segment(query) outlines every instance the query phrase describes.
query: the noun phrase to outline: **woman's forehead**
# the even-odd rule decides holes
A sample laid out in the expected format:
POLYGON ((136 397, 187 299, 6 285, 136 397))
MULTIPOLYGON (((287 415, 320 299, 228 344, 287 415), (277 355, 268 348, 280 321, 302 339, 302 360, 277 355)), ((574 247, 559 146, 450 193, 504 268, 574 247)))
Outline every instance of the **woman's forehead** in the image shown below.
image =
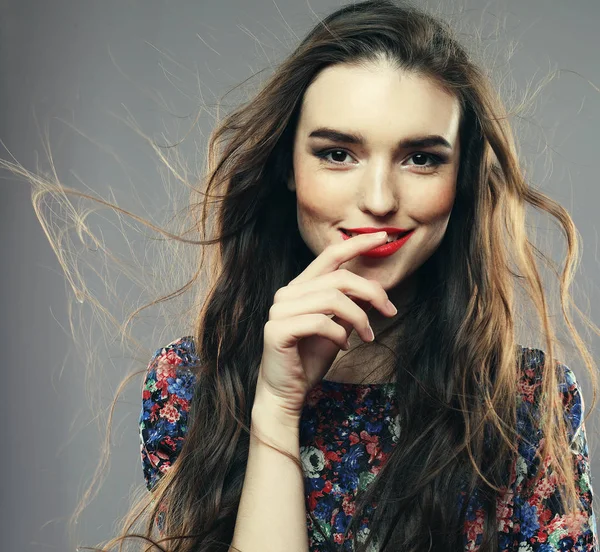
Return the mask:
POLYGON ((305 93, 298 127, 306 137, 317 127, 326 127, 353 130, 363 136, 366 142, 378 142, 397 141, 401 136, 408 135, 436 134, 442 136, 452 145, 457 140, 460 121, 460 105, 458 99, 447 92, 432 79, 380 64, 367 67, 342 64, 326 68, 320 73, 305 93))

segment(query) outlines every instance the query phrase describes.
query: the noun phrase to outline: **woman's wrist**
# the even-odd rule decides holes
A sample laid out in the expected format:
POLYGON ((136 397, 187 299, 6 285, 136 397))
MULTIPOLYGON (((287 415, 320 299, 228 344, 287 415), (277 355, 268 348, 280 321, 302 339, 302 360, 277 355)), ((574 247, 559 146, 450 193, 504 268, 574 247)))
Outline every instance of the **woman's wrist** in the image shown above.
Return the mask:
POLYGON ((283 406, 281 401, 276 397, 267 389, 259 383, 257 387, 251 415, 252 420, 252 424, 257 426, 264 431, 296 435, 299 434, 299 428, 301 412, 293 412, 283 406))

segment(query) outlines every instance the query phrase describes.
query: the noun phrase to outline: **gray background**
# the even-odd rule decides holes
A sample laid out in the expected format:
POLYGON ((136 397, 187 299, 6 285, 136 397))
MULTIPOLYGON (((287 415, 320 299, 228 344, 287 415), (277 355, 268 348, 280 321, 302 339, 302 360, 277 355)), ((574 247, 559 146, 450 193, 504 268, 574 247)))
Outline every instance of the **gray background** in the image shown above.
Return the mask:
MULTIPOLYGON (((194 72, 198 71, 205 100, 211 103, 226 89, 289 51, 295 42, 290 28, 300 37, 315 23, 313 11, 322 16, 343 2, 278 0, 169 1, 165 0, 1 0, 0 5, 0 139, 17 159, 30 169, 42 152, 38 129, 49 125, 55 162, 67 185, 80 188, 75 173, 104 198, 112 188, 120 204, 143 216, 144 209, 157 210, 167 203, 166 192, 145 144, 108 112, 125 116, 127 107, 147 134, 157 133, 173 121, 154 101, 160 93, 178 117, 192 114, 198 93, 194 72), (67 121, 102 144, 111 146, 131 166, 137 196, 111 159, 59 120, 67 121)), ((60 268, 32 209, 27 184, 3 178, 0 224, 1 293, 0 324, 4 347, 3 396, 0 403, 5 449, 0 492, 3 551, 68 550, 64 523, 96 467, 100 435, 86 393, 81 361, 70 353, 67 306, 71 291, 66 289, 60 268)), ((600 96, 585 80, 600 84, 599 43, 600 5, 596 0, 541 0, 491 2, 475 1, 446 3, 445 12, 466 7, 465 18, 490 32, 496 24, 501 26, 501 50, 514 50, 510 63, 517 92, 556 66, 582 74, 566 73, 545 89, 524 132, 523 152, 531 166, 533 179, 543 183, 545 191, 568 208, 583 236, 583 258, 577 284, 590 298, 592 320, 599 323, 597 278, 597 218, 600 189, 598 163, 600 96)), ((88 545, 110 538, 113 522, 126 508, 125 494, 143 484, 138 443, 139 386, 132 384, 119 405, 109 478, 83 516, 78 528, 78 540, 88 545)), ((101 399, 104 406, 110 402, 127 360, 119 359, 116 344, 98 343, 106 360, 101 399)), ((600 492, 597 413, 587 428, 596 486, 600 492)), ((151 352, 163 344, 148 339, 157 322, 149 319, 146 328, 136 327, 135 334, 151 352)), ((106 227, 106 241, 119 239, 106 227)), ((201 127, 208 133, 211 120, 204 118, 201 127)), ((191 156, 193 143, 181 149, 191 156)), ((571 365, 584 383, 583 371, 571 365)), ((599 359, 596 343, 592 352, 599 359)))

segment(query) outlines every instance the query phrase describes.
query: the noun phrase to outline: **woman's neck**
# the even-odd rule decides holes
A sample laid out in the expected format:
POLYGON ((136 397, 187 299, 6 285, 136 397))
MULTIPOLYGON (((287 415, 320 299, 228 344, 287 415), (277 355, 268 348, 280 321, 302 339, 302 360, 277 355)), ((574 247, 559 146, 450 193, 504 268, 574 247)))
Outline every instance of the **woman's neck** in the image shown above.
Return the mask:
MULTIPOLYGON (((398 337, 397 332, 390 332, 384 336, 377 337, 379 332, 374 328, 376 340, 369 343, 364 343, 354 330, 350 337, 350 348, 346 351, 340 350, 324 379, 331 381, 336 381, 344 383, 359 383, 368 384, 387 383, 394 378, 393 372, 394 362, 394 345, 398 337)), ((389 322, 386 327, 390 326, 389 322)))
POLYGON ((387 383, 393 378, 394 354, 395 347, 402 332, 402 328, 398 328, 383 335, 381 333, 394 325, 410 300, 414 296, 416 279, 414 274, 402 285, 388 291, 388 297, 399 311, 394 317, 384 316, 379 310, 370 305, 367 311, 369 322, 376 337, 375 342, 365 343, 354 329, 351 333, 349 338, 350 348, 346 351, 340 350, 324 379, 331 381, 338 381, 344 383, 387 383))

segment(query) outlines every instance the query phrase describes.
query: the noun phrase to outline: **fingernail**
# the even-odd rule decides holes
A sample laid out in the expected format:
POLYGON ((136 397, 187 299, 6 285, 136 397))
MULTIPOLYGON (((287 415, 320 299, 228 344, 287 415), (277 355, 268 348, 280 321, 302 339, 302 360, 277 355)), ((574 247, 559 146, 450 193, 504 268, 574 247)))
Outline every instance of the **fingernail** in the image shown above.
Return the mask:
POLYGON ((371 327, 369 327, 370 340, 368 341, 373 341, 375 338, 374 333, 371 327))
POLYGON ((398 312, 396 307, 394 306, 392 302, 388 300, 386 305, 388 309, 388 310, 392 311, 394 315, 398 312))

